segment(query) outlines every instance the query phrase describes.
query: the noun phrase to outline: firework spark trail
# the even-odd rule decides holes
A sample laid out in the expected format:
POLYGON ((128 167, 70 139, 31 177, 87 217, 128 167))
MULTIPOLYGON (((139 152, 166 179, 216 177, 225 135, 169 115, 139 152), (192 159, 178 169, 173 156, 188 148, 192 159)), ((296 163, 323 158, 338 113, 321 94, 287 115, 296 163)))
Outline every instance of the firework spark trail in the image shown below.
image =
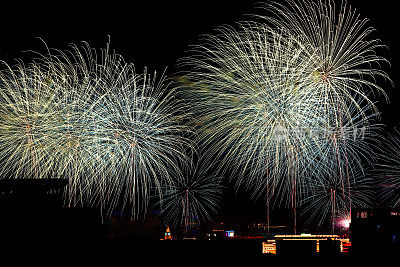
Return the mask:
POLYGON ((339 218, 350 218, 350 209, 351 205, 355 208, 364 208, 369 206, 374 195, 373 189, 374 181, 365 171, 360 169, 355 165, 350 169, 352 169, 350 185, 346 183, 344 188, 338 174, 337 176, 327 172, 324 179, 310 181, 309 194, 301 202, 300 206, 303 206, 302 214, 307 216, 307 223, 311 223, 315 222, 320 226, 324 224, 329 217, 331 220, 332 226, 332 230, 334 230, 334 225, 339 218), (347 193, 349 187, 351 187, 352 193, 349 197, 347 193))
POLYGON ((379 178, 378 183, 378 199, 382 204, 391 206, 395 207, 399 206, 400 202, 400 181, 399 177, 400 155, 400 133, 398 129, 395 129, 394 133, 390 134, 388 137, 380 139, 380 149, 378 150, 378 154, 381 161, 377 165, 376 171, 379 178))
POLYGON ((129 206, 131 215, 136 216, 147 208, 150 186, 160 187, 161 183, 171 182, 171 172, 179 172, 178 165, 188 160, 186 150, 191 148, 191 143, 185 136, 191 131, 182 122, 188 118, 188 113, 184 111, 184 103, 175 97, 175 90, 162 74, 158 80, 155 75, 151 78, 145 69, 144 74, 136 74, 133 64, 125 63, 121 56, 111 53, 108 46, 99 53, 85 44, 81 47, 73 45, 69 51, 48 50, 48 54, 39 56, 32 65, 26 68, 21 64, 17 66, 17 72, 9 68, 1 73, 1 89, 0 110, 1 122, 0 129, 1 145, 0 150, 2 177, 13 174, 13 178, 68 178, 70 182, 66 197, 66 205, 71 206, 87 206, 100 205, 108 217, 118 204, 129 206))

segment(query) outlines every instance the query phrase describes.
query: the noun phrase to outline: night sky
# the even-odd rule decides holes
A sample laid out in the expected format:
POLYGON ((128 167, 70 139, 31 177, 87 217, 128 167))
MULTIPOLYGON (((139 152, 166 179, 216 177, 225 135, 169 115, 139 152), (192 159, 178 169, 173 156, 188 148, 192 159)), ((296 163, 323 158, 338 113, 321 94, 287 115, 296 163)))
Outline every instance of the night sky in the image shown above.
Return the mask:
MULTIPOLYGON (((179 1, 62 1, 44 2, 32 1, 28 4, 21 1, 16 1, 6 8, 2 8, 0 19, 2 26, 0 48, 0 59, 12 64, 14 58, 28 59, 33 55, 22 51, 33 50, 45 53, 45 47, 38 37, 42 38, 50 48, 66 49, 69 43, 78 44, 82 41, 87 41, 91 47, 104 48, 110 35, 111 41, 111 48, 124 57, 127 62, 134 62, 139 73, 146 65, 150 72, 156 71, 161 72, 167 67, 167 74, 172 74, 177 70, 174 66, 178 58, 183 56, 188 45, 196 43, 200 34, 211 33, 213 29, 222 24, 232 24, 236 21, 247 19, 244 14, 256 13, 256 1, 229 1, 223 0, 179 1)), ((391 67, 383 66, 394 82, 394 87, 388 82, 379 83, 386 89, 391 102, 386 104, 383 97, 376 97, 379 109, 382 113, 382 123, 388 126, 387 130, 391 129, 400 122, 399 114, 400 110, 400 94, 398 90, 399 78, 397 74, 400 69, 399 40, 398 21, 399 17, 398 10, 392 1, 348 0, 349 4, 358 10, 362 17, 370 18, 370 25, 377 29, 375 36, 383 41, 390 49, 381 51, 391 63, 391 67)), ((261 203, 249 205, 246 194, 240 197, 234 197, 231 191, 225 198, 224 210, 225 214, 257 214, 264 217, 265 206, 261 203)))
MULTIPOLYGON (((191 1, 185 4, 180 1, 118 1, 58 1, 52 4, 34 1, 28 3, 17 1, 4 8, 0 18, 2 26, 0 52, 0 59, 5 60, 10 64, 14 58, 29 59, 32 54, 22 52, 30 49, 45 53, 45 47, 38 37, 42 38, 50 48, 66 49, 69 43, 78 44, 82 41, 86 41, 94 48, 104 48, 110 35, 112 48, 124 57, 126 61, 135 63, 138 72, 146 65, 150 71, 162 72, 167 66, 167 74, 173 74, 176 70, 175 65, 177 59, 183 56, 189 45, 197 43, 200 34, 210 33, 218 26, 224 24, 232 25, 237 21, 246 19, 245 14, 250 14, 258 12, 256 8, 259 1, 228 1, 224 0, 214 1, 207 0, 199 1, 191 1)), ((400 109, 400 95, 397 89, 399 78, 395 75, 399 69, 398 30, 397 26, 398 20, 397 9, 388 1, 352 0, 348 3, 358 10, 362 17, 370 20, 370 25, 377 29, 374 37, 381 39, 389 49, 380 51, 391 63, 391 67, 383 66, 395 83, 393 88, 389 83, 381 83, 390 97, 390 104, 385 103, 384 97, 375 97, 382 113, 382 122, 390 126, 397 125, 397 113, 400 109)))

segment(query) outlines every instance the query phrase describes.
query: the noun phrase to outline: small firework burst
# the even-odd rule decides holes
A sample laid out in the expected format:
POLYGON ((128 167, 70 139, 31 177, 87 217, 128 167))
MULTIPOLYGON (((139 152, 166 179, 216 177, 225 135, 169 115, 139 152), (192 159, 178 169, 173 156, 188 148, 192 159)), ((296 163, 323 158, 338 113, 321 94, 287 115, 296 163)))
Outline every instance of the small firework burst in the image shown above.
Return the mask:
POLYGON ((183 227, 185 231, 189 231, 203 222, 210 220, 212 215, 218 214, 217 213, 222 196, 222 191, 221 178, 209 172, 210 167, 205 167, 202 165, 195 165, 183 172, 183 177, 176 177, 173 184, 164 188, 161 200, 159 204, 161 207, 161 214, 167 224, 176 227, 183 227))

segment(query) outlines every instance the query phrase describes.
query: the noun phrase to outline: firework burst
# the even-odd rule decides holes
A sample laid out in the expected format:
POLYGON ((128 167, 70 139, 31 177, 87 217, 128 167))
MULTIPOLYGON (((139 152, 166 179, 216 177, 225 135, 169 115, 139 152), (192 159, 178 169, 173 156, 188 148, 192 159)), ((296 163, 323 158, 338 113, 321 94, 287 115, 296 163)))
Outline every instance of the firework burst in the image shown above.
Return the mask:
POLYGON ((221 178, 209 172, 209 167, 206 168, 202 165, 195 165, 185 171, 184 172, 182 177, 176 177, 173 184, 164 188, 161 201, 159 203, 161 210, 161 214, 167 224, 176 227, 183 226, 185 231, 189 231, 195 226, 203 222, 210 220, 212 215, 217 213, 222 194, 221 178))
MULTIPOLYGON (((68 154, 75 149, 73 143, 76 138, 71 130, 72 121, 76 114, 73 113, 68 101, 71 97, 64 88, 65 84, 53 82, 54 74, 43 66, 35 63, 26 68, 22 63, 13 68, 5 64, 6 68, 1 73, 1 141, 2 169, 1 177, 6 178, 34 178, 39 179, 55 175, 54 171, 59 162, 56 154, 68 154)), ((69 161, 70 157, 66 157, 64 161, 69 161)))
POLYGON ((288 6, 273 2, 265 8, 276 16, 262 17, 264 22, 242 22, 233 27, 226 26, 218 28, 215 33, 203 36, 201 45, 194 45, 189 56, 181 61, 182 66, 191 69, 186 75, 187 81, 185 89, 188 98, 193 101, 193 112, 198 117, 199 142, 209 162, 215 162, 223 175, 228 174, 236 179, 238 186, 253 190, 255 196, 266 195, 269 203, 272 198, 291 206, 294 211, 298 202, 307 195, 308 188, 316 183, 324 184, 326 168, 332 170, 331 175, 337 175, 350 200, 352 164, 356 161, 360 168, 364 159, 369 163, 371 152, 368 140, 376 138, 369 123, 379 115, 371 98, 371 93, 385 91, 374 81, 378 76, 388 80, 386 72, 373 67, 387 61, 375 53, 382 45, 376 40, 368 40, 372 29, 366 27, 366 20, 360 20, 346 4, 342 4, 338 18, 332 1, 313 3, 296 1, 287 1, 288 6))
POLYGON ((171 181, 171 172, 179 172, 178 163, 188 160, 185 151, 191 146, 189 141, 184 135, 191 131, 181 122, 189 115, 183 111, 184 104, 175 98, 175 90, 162 74, 157 80, 155 73, 152 78, 146 71, 142 74, 136 74, 133 64, 126 63, 120 55, 110 52, 109 47, 98 53, 86 44, 81 47, 73 45, 69 51, 51 50, 45 55, 40 55, 31 66, 24 68, 21 63, 15 71, 2 72, 1 127, 1 158, 3 177, 9 173, 13 174, 15 178, 41 178, 45 176, 68 178, 70 182, 66 198, 67 205, 99 205, 110 215, 113 209, 121 204, 123 210, 127 204, 133 217, 147 207, 150 184, 157 187, 164 183, 171 181))

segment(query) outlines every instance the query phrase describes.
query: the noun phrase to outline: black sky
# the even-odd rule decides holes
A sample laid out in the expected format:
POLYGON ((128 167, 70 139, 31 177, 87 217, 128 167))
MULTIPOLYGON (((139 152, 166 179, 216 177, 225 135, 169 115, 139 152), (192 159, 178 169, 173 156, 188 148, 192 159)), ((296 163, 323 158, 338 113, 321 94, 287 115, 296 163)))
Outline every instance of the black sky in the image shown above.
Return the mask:
MULTIPOLYGON (((104 48, 110 35, 112 49, 123 56, 126 61, 134 63, 139 71, 146 65, 150 71, 156 71, 162 72, 166 66, 169 73, 174 73, 176 60, 183 55, 189 44, 195 44, 200 34, 209 33, 220 24, 231 24, 244 18, 244 14, 254 13, 257 1, 232 1, 222 0, 182 1, 127 1, 114 0, 110 1, 30 1, 15 1, 7 6, 2 6, 0 21, 1 25, 0 59, 12 63, 14 58, 29 58, 29 54, 22 52, 28 50, 45 52, 45 47, 38 37, 42 38, 50 48, 66 49, 69 43, 78 44, 82 41, 86 41, 94 48, 104 48)), ((391 67, 383 66, 388 73, 395 83, 393 88, 390 83, 381 83, 387 92, 391 103, 385 103, 384 97, 377 97, 378 105, 382 114, 382 123, 387 124, 389 129, 400 123, 400 95, 398 91, 400 63, 398 31, 398 10, 392 1, 348 0, 349 4, 358 10, 362 17, 370 19, 370 25, 377 29, 376 37, 382 40, 384 44, 388 46, 388 51, 382 51, 391 63, 391 67)), ((263 205, 251 206, 255 209, 263 209, 263 205)), ((237 209, 233 204, 230 209, 237 209)), ((252 213, 251 208, 246 211, 252 213)))

